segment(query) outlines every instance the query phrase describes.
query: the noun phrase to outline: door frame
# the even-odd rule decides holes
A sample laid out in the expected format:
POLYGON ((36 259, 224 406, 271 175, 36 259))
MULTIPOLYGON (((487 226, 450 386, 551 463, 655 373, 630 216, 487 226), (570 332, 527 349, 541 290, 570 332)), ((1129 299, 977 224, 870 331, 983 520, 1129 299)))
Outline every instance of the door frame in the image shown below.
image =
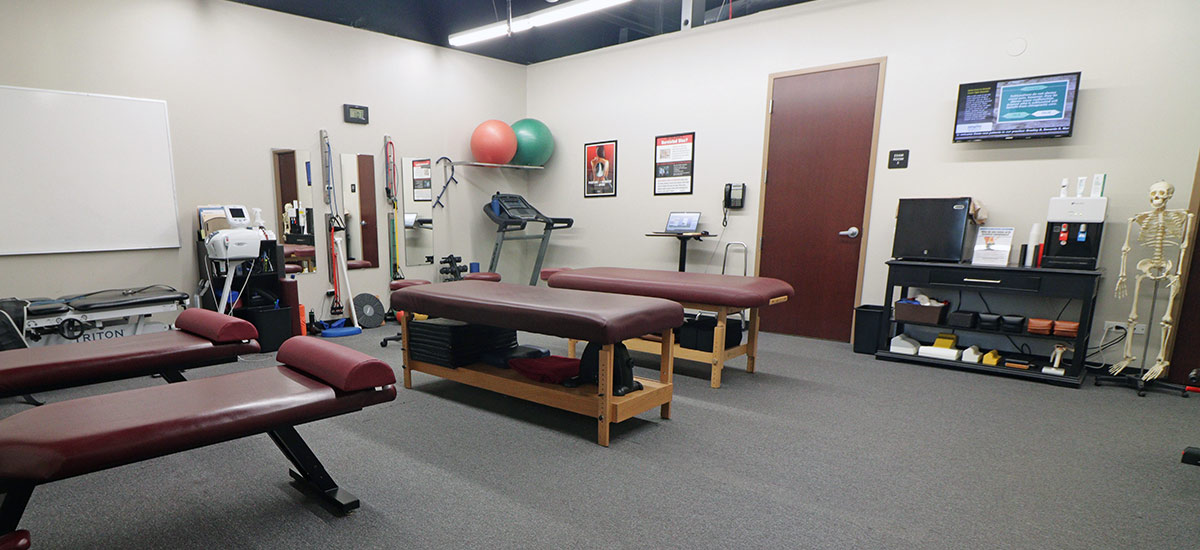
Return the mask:
MULTIPOLYGON (((1173 360, 1174 349, 1176 338, 1179 333, 1179 324, 1185 299, 1187 295, 1189 279, 1192 275, 1190 269, 1197 244, 1196 237, 1200 232, 1200 210, 1200 155, 1198 155, 1197 165, 1189 202, 1188 211, 1198 216, 1193 225, 1190 235, 1185 235, 1183 241, 1190 244, 1185 258, 1181 260, 1180 290, 1171 313, 1175 326, 1169 339, 1164 346, 1163 355, 1168 361, 1173 360)), ((1199 285, 1200 281, 1196 281, 1199 285)))
POLYGON ((871 147, 862 224, 860 235, 860 243, 854 307, 861 305, 863 281, 875 176, 878 152, 878 143, 887 59, 887 56, 769 74, 765 115, 763 159, 760 184, 754 272, 755 276, 759 276, 761 265, 762 236, 767 182, 767 170, 774 84, 776 79, 807 74, 871 65, 878 65, 879 69, 871 147))

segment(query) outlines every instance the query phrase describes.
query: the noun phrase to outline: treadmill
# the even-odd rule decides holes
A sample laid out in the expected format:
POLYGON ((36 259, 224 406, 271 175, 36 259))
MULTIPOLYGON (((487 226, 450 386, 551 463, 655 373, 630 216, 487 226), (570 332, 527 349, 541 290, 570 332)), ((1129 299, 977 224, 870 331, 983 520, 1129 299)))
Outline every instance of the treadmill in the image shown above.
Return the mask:
POLYGON ((519 194, 504 194, 497 192, 489 203, 483 205, 483 211, 498 226, 497 235, 489 267, 490 272, 496 272, 503 244, 507 240, 522 240, 541 239, 540 247, 529 282, 530 286, 536 286, 552 232, 556 230, 570 228, 573 224, 573 218, 554 218, 543 215, 519 194), (530 222, 543 224, 544 229, 541 234, 528 234, 510 235, 510 233, 523 232, 530 222))

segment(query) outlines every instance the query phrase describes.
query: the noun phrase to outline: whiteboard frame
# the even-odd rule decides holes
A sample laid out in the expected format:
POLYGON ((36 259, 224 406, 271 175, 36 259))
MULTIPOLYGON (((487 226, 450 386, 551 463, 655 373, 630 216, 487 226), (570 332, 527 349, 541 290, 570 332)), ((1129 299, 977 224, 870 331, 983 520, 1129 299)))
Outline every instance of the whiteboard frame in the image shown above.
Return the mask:
POLYGON ((180 236, 180 228, 178 195, 174 167, 174 158, 171 137, 169 106, 166 100, 83 92, 77 92, 15 86, 0 85, 0 89, 16 90, 30 92, 50 93, 67 95, 126 100, 162 104, 164 111, 164 122, 167 139, 166 147, 168 156, 167 163, 169 169, 176 233, 176 244, 151 246, 106 248, 69 249, 58 250, 9 252, 0 249, 0 257, 9 256, 24 256, 100 252, 181 249, 183 240, 180 236))

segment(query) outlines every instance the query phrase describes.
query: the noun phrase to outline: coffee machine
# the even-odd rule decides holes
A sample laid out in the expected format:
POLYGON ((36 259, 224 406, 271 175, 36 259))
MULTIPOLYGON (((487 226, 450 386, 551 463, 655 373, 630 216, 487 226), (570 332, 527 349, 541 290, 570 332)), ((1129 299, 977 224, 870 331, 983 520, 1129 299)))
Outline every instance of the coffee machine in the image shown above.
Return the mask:
POLYGON ((1108 199, 1099 195, 1094 187, 1092 196, 1083 197, 1081 182, 1079 195, 1074 197, 1059 196, 1050 199, 1047 217, 1047 224, 1040 267, 1087 270, 1097 269, 1108 199))

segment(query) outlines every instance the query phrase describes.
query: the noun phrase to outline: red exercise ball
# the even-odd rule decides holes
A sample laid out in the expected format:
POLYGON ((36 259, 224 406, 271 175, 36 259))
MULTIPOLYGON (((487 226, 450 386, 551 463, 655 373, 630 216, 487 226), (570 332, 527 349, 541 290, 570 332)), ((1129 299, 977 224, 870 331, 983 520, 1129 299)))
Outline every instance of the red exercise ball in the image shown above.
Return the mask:
POLYGON ((481 123, 474 131, 471 137, 470 146, 474 158, 478 162, 501 164, 509 163, 516 153, 518 145, 516 136, 512 128, 507 124, 501 121, 492 119, 481 123))

